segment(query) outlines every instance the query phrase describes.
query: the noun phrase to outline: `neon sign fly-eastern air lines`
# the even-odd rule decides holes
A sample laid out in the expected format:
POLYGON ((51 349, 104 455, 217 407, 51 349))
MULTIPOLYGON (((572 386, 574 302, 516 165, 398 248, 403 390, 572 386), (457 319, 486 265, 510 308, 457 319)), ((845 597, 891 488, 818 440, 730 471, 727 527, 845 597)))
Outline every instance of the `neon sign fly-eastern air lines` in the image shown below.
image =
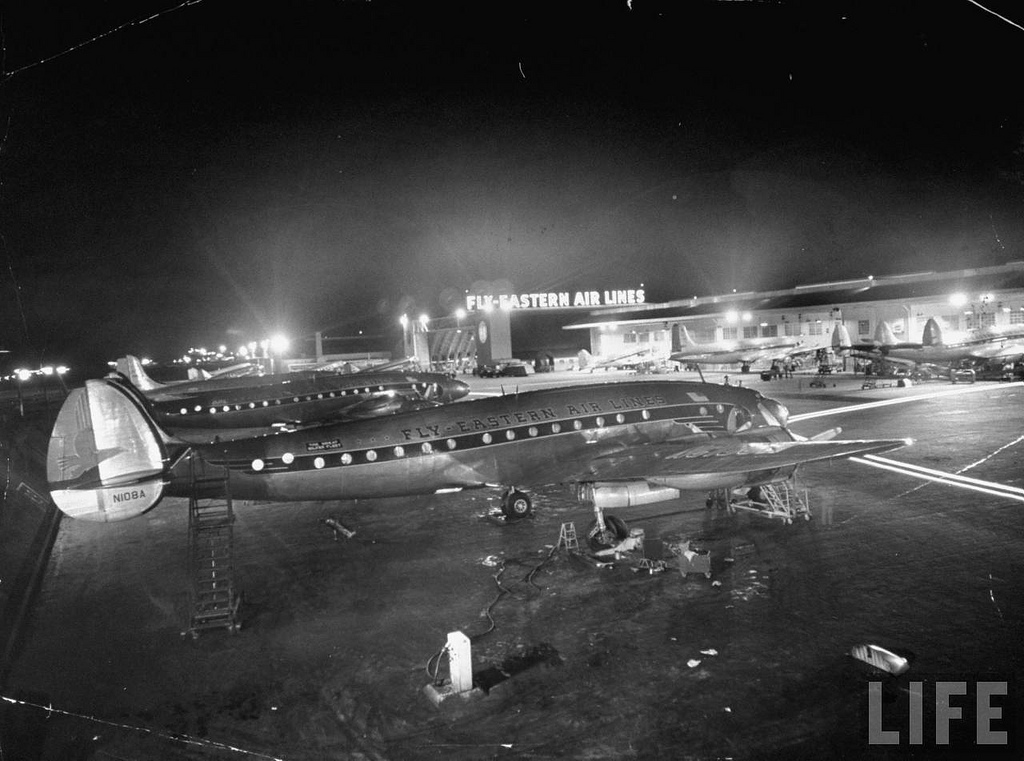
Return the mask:
POLYGON ((645 293, 643 288, 618 290, 532 293, 491 295, 487 294, 467 294, 466 299, 466 306, 469 311, 482 310, 496 308, 509 310, 516 309, 555 309, 580 307, 620 306, 641 304, 645 303, 645 293))

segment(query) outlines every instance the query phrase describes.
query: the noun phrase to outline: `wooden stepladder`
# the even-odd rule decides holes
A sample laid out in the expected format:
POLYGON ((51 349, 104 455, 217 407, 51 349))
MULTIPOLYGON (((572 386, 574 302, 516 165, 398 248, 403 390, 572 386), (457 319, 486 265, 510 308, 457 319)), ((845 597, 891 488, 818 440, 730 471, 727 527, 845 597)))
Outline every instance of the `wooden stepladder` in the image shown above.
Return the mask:
POLYGON ((234 634, 240 627, 238 612, 242 596, 235 589, 233 557, 233 525, 234 519, 229 479, 225 472, 209 477, 194 456, 190 456, 191 491, 189 501, 189 555, 188 562, 190 585, 188 626, 182 634, 197 638, 200 631, 215 628, 226 628, 234 634))

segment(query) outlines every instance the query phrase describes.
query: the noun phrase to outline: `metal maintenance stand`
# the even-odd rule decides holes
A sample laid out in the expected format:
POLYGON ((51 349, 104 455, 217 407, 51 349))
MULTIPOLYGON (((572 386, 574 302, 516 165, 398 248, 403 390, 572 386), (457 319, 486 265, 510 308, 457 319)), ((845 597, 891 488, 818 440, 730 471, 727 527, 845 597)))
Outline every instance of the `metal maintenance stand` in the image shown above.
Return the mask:
POLYGON ((769 519, 777 518, 790 525, 798 516, 810 521, 811 516, 806 489, 800 494, 790 481, 783 481, 775 484, 763 485, 750 490, 745 499, 727 502, 727 508, 732 515, 738 510, 745 510, 769 519))

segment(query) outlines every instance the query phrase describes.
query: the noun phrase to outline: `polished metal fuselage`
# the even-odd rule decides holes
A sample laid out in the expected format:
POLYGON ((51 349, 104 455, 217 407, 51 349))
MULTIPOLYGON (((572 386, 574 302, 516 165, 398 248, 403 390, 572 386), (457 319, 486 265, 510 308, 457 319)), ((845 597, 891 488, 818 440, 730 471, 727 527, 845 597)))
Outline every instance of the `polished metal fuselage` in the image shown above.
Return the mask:
MULTIPOLYGON (((433 493, 442 490, 502 485, 533 486, 559 481, 592 480, 600 474, 590 471, 593 462, 638 445, 688 439, 694 441, 763 428, 778 431, 763 415, 765 399, 758 392, 745 388, 685 382, 648 381, 567 387, 458 403, 434 408, 255 439, 196 447, 208 470, 227 469, 234 497, 283 500, 353 499, 433 493)), ((692 488, 719 488, 721 476, 694 482, 692 488)), ((171 488, 180 493, 185 486, 181 477, 171 488)))

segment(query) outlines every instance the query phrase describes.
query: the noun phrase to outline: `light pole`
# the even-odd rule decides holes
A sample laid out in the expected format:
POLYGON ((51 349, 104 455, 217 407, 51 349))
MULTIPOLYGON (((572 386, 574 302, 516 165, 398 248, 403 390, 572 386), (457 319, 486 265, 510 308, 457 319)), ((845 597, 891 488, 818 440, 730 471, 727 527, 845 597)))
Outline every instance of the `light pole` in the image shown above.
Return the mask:
POLYGON ((408 332, 409 320, 407 314, 402 314, 399 320, 402 326, 403 336, 403 358, 406 359, 409 357, 409 349, 408 332))

